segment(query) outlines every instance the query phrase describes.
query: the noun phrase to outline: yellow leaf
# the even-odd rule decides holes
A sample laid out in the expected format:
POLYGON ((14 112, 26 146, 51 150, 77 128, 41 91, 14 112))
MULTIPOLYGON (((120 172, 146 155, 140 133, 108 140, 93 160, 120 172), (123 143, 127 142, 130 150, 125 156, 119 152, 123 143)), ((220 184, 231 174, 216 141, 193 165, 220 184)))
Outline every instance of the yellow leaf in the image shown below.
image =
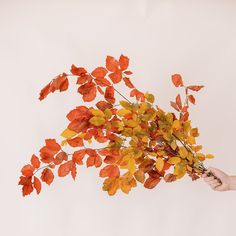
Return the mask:
POLYGON ((175 150, 177 146, 175 139, 174 141, 172 141, 170 145, 173 150, 175 150))
POLYGON ((179 120, 174 120, 173 125, 172 123, 172 128, 177 129, 177 130, 181 128, 181 124, 179 120))
POLYGON ((120 100, 120 105, 124 108, 130 110, 132 109, 132 107, 130 103, 126 101, 122 100, 121 102, 120 100))
POLYGON ((202 145, 198 145, 196 146, 192 146, 192 149, 196 152, 200 151, 202 149, 202 145))
POLYGON ((103 112, 104 111, 102 111, 98 109, 91 109, 91 112, 94 116, 103 117, 105 116, 103 112))
POLYGON ((197 158, 201 161, 204 161, 205 159, 205 155, 202 153, 198 153, 196 154, 197 158))
POLYGON ((174 164, 174 165, 179 163, 180 161, 181 163, 181 158, 180 158, 176 156, 177 157, 171 157, 168 161, 169 164, 174 164))
POLYGON ((61 146, 65 146, 67 144, 67 140, 63 140, 61 143, 61 146))
POLYGON ((112 113, 110 109, 108 108, 107 107, 104 111, 104 114, 107 119, 110 119, 112 117, 112 113))
POLYGON ((99 116, 95 116, 89 119, 89 121, 90 123, 96 126, 99 126, 104 124, 105 123, 105 119, 102 117, 99 116))
POLYGON ((182 158, 186 158, 188 154, 188 152, 186 148, 184 147, 180 147, 179 149, 179 153, 182 158))
POLYGON ((145 172, 144 174, 143 170, 139 169, 140 170, 135 171, 134 176, 136 179, 138 181, 142 183, 144 182, 145 178, 145 172))
POLYGON ((215 158, 214 157, 214 155, 210 154, 206 154, 206 156, 205 157, 209 159, 215 158))
POLYGON ((75 136, 77 133, 67 128, 67 129, 64 130, 61 134, 61 136, 67 139, 69 139, 75 136))
POLYGON ((198 128, 192 128, 190 132, 191 136, 196 137, 200 136, 199 135, 198 130, 198 128))
POLYGON ((187 142, 192 145, 196 143, 195 138, 196 137, 190 136, 187 137, 187 142))
POLYGON ((131 113, 131 111, 123 108, 118 110, 117 110, 116 114, 121 117, 127 114, 131 113))
POLYGON ((136 127, 138 124, 138 122, 133 120, 129 120, 125 121, 125 124, 130 127, 136 127))
POLYGON ((157 158, 156 163, 156 167, 159 172, 161 172, 164 166, 164 162, 162 158, 157 158))
POLYGON ((153 103, 154 103, 155 98, 153 94, 146 92, 144 95, 148 102, 153 103))

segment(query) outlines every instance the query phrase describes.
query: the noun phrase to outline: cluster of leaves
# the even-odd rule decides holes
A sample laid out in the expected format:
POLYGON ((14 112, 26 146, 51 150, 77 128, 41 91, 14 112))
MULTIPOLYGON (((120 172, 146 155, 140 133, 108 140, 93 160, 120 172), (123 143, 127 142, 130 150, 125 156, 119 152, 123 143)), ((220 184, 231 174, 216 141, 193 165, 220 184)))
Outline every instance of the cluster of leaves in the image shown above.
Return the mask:
POLYGON ((103 184, 103 190, 107 191, 109 195, 114 195, 119 188, 126 194, 140 182, 145 188, 153 189, 162 179, 166 182, 173 182, 187 174, 194 180, 198 179, 202 171, 198 166, 207 158, 214 158, 212 154, 202 154, 202 145, 197 145, 195 140, 199 135, 197 128, 192 128, 189 118, 189 103, 195 104, 195 96, 189 92, 197 92, 205 86, 184 86, 181 75, 175 73, 171 78, 174 86, 184 88, 186 101, 182 102, 180 93, 170 104, 179 114, 178 119, 174 112, 166 112, 158 106, 154 106, 155 95, 147 92, 143 93, 134 86, 129 77, 132 73, 128 68, 130 59, 122 54, 118 60, 111 56, 106 56, 106 67, 97 67, 90 74, 85 68, 72 65, 70 70, 71 74, 63 73, 57 76, 41 90, 39 100, 45 99, 51 92, 68 90, 69 78, 77 78, 78 91, 82 96, 83 102, 91 102, 100 94, 101 99, 94 106, 78 106, 67 114, 68 126, 61 134, 64 139, 59 143, 54 139, 46 139, 45 144, 39 151, 39 155, 32 155, 30 163, 24 166, 21 170, 19 185, 22 185, 23 196, 30 194, 35 189, 39 195, 43 181, 49 186, 53 181, 56 168, 59 177, 71 175, 74 180, 77 174, 77 167, 84 164, 88 167, 100 168, 99 176, 105 178, 103 184), (121 82, 130 90, 130 98, 128 99, 117 90, 114 85, 121 82), (90 144, 94 141, 104 146, 94 149, 85 146, 90 144), (73 153, 68 153, 62 149, 65 146, 73 148, 73 153), (116 103, 115 92, 124 98, 116 103), (41 177, 35 176, 41 171, 41 177), (134 99, 133 103, 129 99, 134 99))

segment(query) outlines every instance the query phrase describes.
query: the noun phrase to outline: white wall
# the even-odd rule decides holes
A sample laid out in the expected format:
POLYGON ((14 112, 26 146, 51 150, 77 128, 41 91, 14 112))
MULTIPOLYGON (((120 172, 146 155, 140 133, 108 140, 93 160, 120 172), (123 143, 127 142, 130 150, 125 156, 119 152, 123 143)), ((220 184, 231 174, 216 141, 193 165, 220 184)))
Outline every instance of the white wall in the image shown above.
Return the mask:
POLYGON ((188 84, 204 84, 205 88, 197 94, 197 105, 191 108, 191 117, 193 126, 197 126, 201 132, 197 142, 204 146, 204 153, 214 153, 216 158, 208 161, 205 165, 218 167, 230 174, 236 174, 235 142, 236 120, 235 94, 236 76, 235 64, 236 60, 236 1, 230 0, 219 1, 163 0, 124 0, 118 1, 99 0, 50 1, 0 0, 0 17, 1 117, 1 161, 0 168, 1 182, 0 209, 1 235, 39 236, 52 235, 62 236, 79 235, 115 236, 128 235, 194 236, 198 235, 231 236, 236 235, 235 222, 235 211, 236 207, 235 192, 214 192, 201 180, 193 182, 187 177, 178 182, 171 184, 162 183, 152 190, 147 190, 140 185, 127 196, 120 192, 115 197, 110 197, 101 190, 103 179, 98 177, 98 170, 94 168, 80 168, 76 182, 69 177, 61 179, 57 177, 50 187, 44 185, 41 195, 33 194, 26 198, 22 198, 20 186, 17 185, 21 167, 30 160, 32 153, 36 153, 43 144, 45 138, 59 138, 60 133, 67 124, 66 115, 69 110, 82 103, 81 97, 76 93, 75 83, 68 92, 53 94, 41 103, 38 99, 39 90, 58 73, 69 70, 72 63, 92 70, 95 66, 102 65, 107 54, 117 57, 122 53, 130 58, 131 68, 134 72, 133 81, 138 88, 155 94, 159 105, 169 111, 173 111, 169 105, 169 101, 174 99, 178 91, 171 83, 170 76, 174 73, 181 73, 188 84))

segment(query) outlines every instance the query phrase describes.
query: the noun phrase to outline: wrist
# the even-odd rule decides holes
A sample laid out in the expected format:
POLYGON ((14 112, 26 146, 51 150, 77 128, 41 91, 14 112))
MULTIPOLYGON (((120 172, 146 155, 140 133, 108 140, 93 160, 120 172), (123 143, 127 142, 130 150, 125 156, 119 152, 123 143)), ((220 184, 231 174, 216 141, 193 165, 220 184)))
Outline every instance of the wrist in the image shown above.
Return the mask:
POLYGON ((236 176, 229 176, 229 181, 230 181, 229 185, 229 189, 232 190, 236 190, 236 176))

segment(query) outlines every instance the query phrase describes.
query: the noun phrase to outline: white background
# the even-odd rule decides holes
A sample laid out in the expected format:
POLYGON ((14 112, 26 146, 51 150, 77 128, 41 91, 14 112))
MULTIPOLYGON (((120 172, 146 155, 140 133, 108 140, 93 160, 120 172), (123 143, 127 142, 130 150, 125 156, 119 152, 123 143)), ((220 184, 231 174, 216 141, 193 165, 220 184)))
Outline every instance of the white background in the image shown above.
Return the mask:
POLYGON ((110 197, 102 189, 103 179, 98 177, 98 168, 80 168, 75 183, 70 176, 63 178, 56 177, 50 188, 44 184, 40 195, 32 194, 24 199, 21 194, 21 188, 17 185, 21 167, 29 161, 32 153, 37 153, 44 144, 44 138, 53 138, 60 139, 60 133, 68 124, 66 117, 67 112, 83 102, 80 95, 76 93, 77 87, 73 81, 69 90, 63 93, 55 93, 42 102, 38 100, 39 91, 56 75, 64 71, 68 72, 72 63, 78 66, 84 66, 90 71, 98 65, 103 66, 107 54, 118 58, 122 53, 130 58, 130 68, 134 73, 132 80, 137 87, 144 91, 152 92, 156 97, 156 103, 168 111, 173 111, 168 102, 174 99, 179 90, 172 85, 170 78, 173 73, 181 73, 186 84, 202 84, 206 87, 196 95, 197 105, 190 108, 192 125, 199 128, 200 136, 196 141, 203 145, 205 153, 213 153, 217 158, 206 162, 206 166, 215 166, 231 174, 236 174, 235 140, 236 100, 235 88, 236 84, 236 1, 215 1, 166 0, 80 1, 18 1, 0 0, 0 33, 1 101, 1 158, 0 171, 1 179, 0 210, 0 227, 1 235, 37 236, 48 235, 66 236, 77 235, 117 236, 128 235, 194 236, 198 235, 231 236, 236 235, 235 222, 235 211, 236 207, 235 192, 214 192, 201 180, 193 182, 186 176, 180 181, 170 184, 161 183, 152 190, 145 189, 140 185, 127 196, 119 191, 117 195, 110 197))

